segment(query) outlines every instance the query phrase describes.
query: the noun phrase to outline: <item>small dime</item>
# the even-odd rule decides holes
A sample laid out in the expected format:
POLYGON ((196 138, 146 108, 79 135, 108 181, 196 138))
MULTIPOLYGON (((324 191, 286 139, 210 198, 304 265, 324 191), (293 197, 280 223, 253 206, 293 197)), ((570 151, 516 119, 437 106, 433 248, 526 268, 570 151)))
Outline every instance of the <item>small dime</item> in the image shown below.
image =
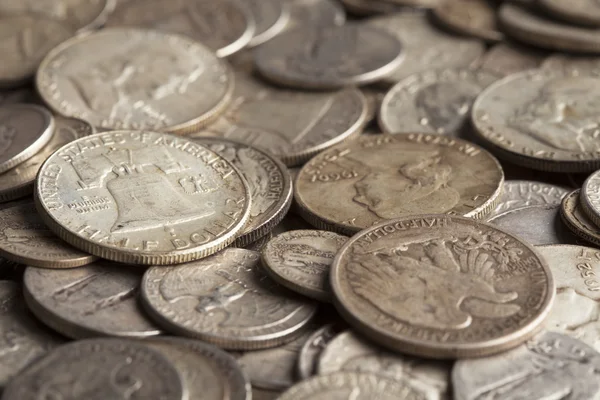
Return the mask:
POLYGON ((566 75, 560 71, 540 70, 530 70, 511 75, 493 84, 481 93, 473 105, 472 120, 476 133, 487 142, 498 156, 514 164, 540 170, 554 172, 591 172, 600 167, 600 139, 595 133, 599 125, 597 119, 597 110, 600 103, 600 79, 592 77, 576 77, 566 75))
POLYGON ((276 281, 287 288, 304 295, 322 301, 331 301, 331 294, 329 283, 329 273, 331 264, 336 254, 349 238, 332 232, 313 230, 293 230, 279 235, 269 242, 262 252, 262 265, 269 276, 276 281))
POLYGON ((23 371, 3 390, 3 400, 75 399, 144 399, 177 400, 187 399, 187 390, 183 385, 182 377, 171 363, 158 352, 140 343, 119 339, 88 339, 67 344, 56 349, 23 371))
POLYGON ((596 171, 588 177, 581 188, 580 196, 580 202, 582 206, 582 209, 587 216, 596 226, 600 226, 600 171, 596 171))
POLYGON ((20 285, 15 282, 2 280, 0 286, 0 387, 3 387, 25 367, 54 348, 63 343, 64 339, 59 337, 39 324, 31 317, 26 308, 20 285))
POLYGON ((158 130, 185 133, 211 122, 223 112, 230 101, 233 88, 233 79, 228 66, 206 47, 186 37, 157 31, 128 28, 112 28, 68 40, 52 50, 40 65, 36 78, 36 85, 42 99, 56 112, 65 116, 84 119, 97 128, 107 130, 127 129, 140 130, 158 130))
POLYGON ((300 26, 320 26, 343 25, 346 20, 344 8, 335 0, 287 0, 290 5, 290 20, 287 24, 286 29, 289 29, 300 26))
POLYGON ((494 208, 502 187, 503 177, 502 169, 496 159, 486 151, 477 146, 462 140, 440 135, 413 133, 407 134, 362 136, 351 142, 339 145, 316 156, 303 167, 296 181, 295 198, 302 216, 313 225, 321 229, 331 230, 345 234, 355 233, 382 220, 417 214, 438 213, 483 218, 494 208), (326 197, 325 193, 336 193, 326 197))
POLYGON ((536 337, 525 344, 509 352, 490 357, 468 360, 460 360, 456 363, 452 373, 452 378, 455 400, 506 399, 597 399, 600 392, 600 354, 590 347, 580 341, 559 333, 547 332, 536 337))
POLYGON ((100 260, 86 266, 69 270, 56 270, 27 267, 24 276, 24 291, 27 304, 36 317, 55 330, 70 338, 81 338, 98 336, 145 337, 162 334, 160 330, 150 322, 140 310, 137 300, 143 269, 118 264, 100 260))
POLYGON ((477 96, 491 84, 499 79, 495 74, 481 70, 459 69, 443 69, 441 70, 429 70, 412 75, 397 83, 384 97, 379 114, 379 125, 384 132, 393 134, 397 133, 418 132, 458 136, 468 124, 472 104, 477 96))
POLYGON ((278 346, 295 338, 316 313, 316 305, 282 288, 265 276, 260 267, 260 254, 242 249, 227 249, 203 260, 172 267, 152 267, 145 273, 142 284, 142 301, 149 313, 168 330, 174 333, 203 340, 227 349, 250 350, 278 346))
POLYGON ((509 42, 504 42, 495 45, 481 58, 479 68, 489 71, 500 76, 507 76, 514 73, 536 68, 546 59, 547 53, 535 48, 528 47, 509 42))
POLYGON ((449 362, 427 360, 388 352, 381 348, 364 340, 349 330, 338 335, 329 342, 321 354, 318 364, 318 374, 324 375, 342 371, 370 373, 380 375, 398 382, 404 382, 412 387, 419 389, 424 394, 426 399, 449 399, 449 389, 451 366, 449 362))
POLYGON ((218 57, 225 57, 237 52, 246 46, 253 37, 256 27, 253 19, 248 10, 235 0, 171 0, 166 2, 161 0, 132 0, 119 7, 111 16, 107 26, 114 27, 124 26, 158 30, 164 32, 185 35, 203 44, 215 52, 218 57))
POLYGON ((349 85, 361 85, 379 80, 394 70, 402 62, 401 44, 397 39, 385 30, 357 24, 349 24, 342 26, 306 26, 285 32, 257 49, 255 62, 258 71, 266 78, 280 84, 300 88, 325 89, 334 89, 349 85))
POLYGON ((444 1, 437 7, 433 8, 433 14, 438 22, 448 28, 455 31, 460 34, 469 35, 484 40, 494 42, 503 40, 504 36, 497 25, 496 16, 496 11, 489 0, 453 0, 449 1, 444 1))
POLYGON ((38 175, 35 193, 36 207, 51 230, 68 243, 91 254, 115 261, 138 264, 159 265, 185 262, 204 257, 225 247, 232 242, 247 220, 250 208, 250 193, 246 182, 237 170, 224 158, 197 143, 172 135, 141 131, 114 131, 81 138, 63 147, 52 155, 42 166, 38 175))
POLYGON ((547 264, 532 247, 516 237, 493 226, 464 217, 433 215, 423 215, 385 221, 361 232, 350 239, 337 255, 331 270, 331 281, 336 307, 352 326, 383 346, 417 356, 439 358, 476 357, 500 352, 517 346, 532 336, 548 314, 555 294, 554 283, 547 264))
POLYGON ((384 400, 412 399, 417 400, 425 400, 426 398, 422 392, 404 383, 394 381, 378 375, 364 373, 346 372, 340 372, 333 374, 317 376, 301 382, 289 389, 280 396, 277 400, 344 400, 348 399, 357 400, 367 400, 371 399, 384 400))
POLYGON ((556 71, 562 71, 565 75, 580 76, 592 76, 596 77, 600 76, 600 57, 596 56, 581 56, 559 53, 555 53, 545 59, 540 68, 556 71))
POLYGON ((595 27, 600 27, 600 3, 595 0, 571 0, 567 2, 563 0, 540 0, 535 4, 537 4, 553 16, 566 22, 576 25, 581 25, 595 27))
POLYGON ((370 19, 366 25, 386 30, 402 43, 403 60, 399 66, 382 81, 387 84, 393 84, 413 74, 429 70, 456 68, 465 68, 474 64, 485 51, 485 46, 483 42, 474 39, 450 35, 438 29, 430 23, 426 15, 402 13, 370 19))
MULTIPOLYGON (((562 23, 544 16, 535 12, 526 5, 521 5, 511 2, 507 2, 502 5, 498 14, 499 21, 505 33, 515 39, 531 45, 552 50, 583 53, 600 53, 600 31, 596 29, 575 26, 562 23)), ((570 7, 571 2, 563 4, 570 7)))
POLYGON ((49 111, 42 107, 31 104, 12 104, 0 107, 0 173, 5 172, 32 157, 49 142, 52 138, 55 125, 53 116, 49 111))
POLYGON ((26 200, 9 206, 0 210, 0 256, 14 262, 36 267, 51 268, 72 268, 88 264, 96 260, 96 258, 71 246, 54 235, 46 226, 36 211, 32 200, 26 200))
POLYGON ((244 0, 240 2, 245 5, 250 12, 253 20, 255 21, 256 27, 253 37, 249 43, 250 46, 256 46, 270 40, 281 32, 286 26, 290 17, 290 8, 288 2, 280 0, 244 0))
POLYGON ((68 118, 54 117, 55 125, 54 132, 49 142, 38 152, 26 161, 21 163, 0 175, 0 202, 5 202, 29 195, 33 193, 35 179, 42 164, 47 158, 57 150, 72 141, 94 133, 94 129, 86 122, 81 120, 68 118))
POLYGON ((555 280, 557 293, 554 303, 545 324, 547 330, 564 334, 580 340, 600 352, 600 251, 594 248, 569 245, 556 245, 554 246, 538 246, 537 250, 547 261, 555 280))
POLYGON ((300 350, 297 363, 297 372, 300 380, 308 379, 309 378, 317 373, 318 363, 322 353, 331 340, 335 338, 339 332, 339 325, 333 324, 326 325, 312 333, 308 338, 300 350))
POLYGON ((285 165, 269 153, 246 144, 239 142, 222 138, 200 138, 195 141, 220 155, 236 167, 248 183, 251 196, 251 207, 248 221, 233 244, 238 247, 242 247, 256 241, 266 234, 281 221, 288 211, 292 201, 293 194, 291 177, 285 165))
POLYGON ((564 187, 537 181, 515 180, 506 180, 503 184, 503 189, 496 207, 488 219, 505 212, 530 206, 545 205, 560 205, 564 197, 569 193, 568 189, 564 187))
POLYGON ((564 224, 577 236, 600 247, 600 229, 590 220, 582 209, 581 203, 579 199, 580 195, 580 190, 575 190, 567 195, 563 200, 561 207, 561 218, 564 224))
POLYGON ((216 400, 251 400, 251 388, 247 378, 231 355, 211 345, 195 340, 167 337, 147 339, 143 343, 162 354, 178 371, 189 394, 189 399, 216 400))

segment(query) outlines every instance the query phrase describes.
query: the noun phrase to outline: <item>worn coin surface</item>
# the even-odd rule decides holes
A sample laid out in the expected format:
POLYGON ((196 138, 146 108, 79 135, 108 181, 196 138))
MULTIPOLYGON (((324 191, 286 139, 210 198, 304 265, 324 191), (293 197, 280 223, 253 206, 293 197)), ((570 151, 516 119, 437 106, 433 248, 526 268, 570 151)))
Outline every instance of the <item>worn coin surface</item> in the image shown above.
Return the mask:
POLYGON ((505 212, 529 206, 546 205, 560 205, 564 197, 568 194, 570 190, 564 187, 552 184, 537 181, 517 180, 506 180, 503 184, 503 188, 496 207, 488 219, 505 212))
POLYGON ((332 267, 331 281, 336 307, 352 326, 383 346, 417 356, 440 358, 472 357, 496 353, 517 346, 532 336, 540 326, 550 309, 555 293, 553 278, 545 261, 527 244, 516 237, 493 226, 467 218, 453 216, 426 215, 401 218, 383 222, 363 231, 350 239, 337 255, 332 267))
POLYGON ((292 201, 293 194, 291 177, 286 166, 269 153, 241 142, 220 138, 202 138, 195 141, 219 154, 236 167, 248 183, 251 197, 251 205, 249 219, 233 244, 238 247, 242 247, 256 241, 266 234, 281 221, 288 211, 292 201))
POLYGON ((547 49, 569 52, 588 53, 600 53, 600 39, 599 30, 595 29, 571 25, 547 18, 531 9, 526 5, 522 5, 511 2, 506 2, 500 8, 498 15, 499 21, 504 31, 507 35, 525 43, 547 49))
POLYGON ((189 399, 216 400, 249 400, 251 395, 251 388, 247 378, 238 365, 234 357, 216 347, 200 341, 171 337, 163 337, 145 340, 143 343, 162 354, 179 372, 188 391, 189 399))
POLYGON ((329 283, 329 277, 330 267, 336 254, 348 239, 348 237, 327 231, 311 230, 294 230, 278 235, 270 241, 262 251, 262 264, 267 274, 273 279, 282 285, 296 292, 321 301, 331 301, 331 294, 329 283))
POLYGON ((144 268, 117 264, 100 260, 86 266, 69 270, 55 270, 30 267, 25 270, 24 279, 24 291, 27 304, 36 317, 52 328, 68 337, 77 338, 100 336, 145 337, 161 334, 160 330, 146 318, 139 307, 137 297, 144 268))
POLYGON ((594 349, 579 341, 568 336, 553 332, 546 332, 512 351, 490 357, 467 360, 459 360, 455 365, 452 375, 455 400, 472 400, 500 398, 505 399, 531 398, 542 399, 597 399, 600 392, 600 356, 594 349))
POLYGON ((557 71, 562 71, 565 75, 582 76, 593 76, 597 77, 600 76, 600 57, 596 56, 585 56, 560 53, 555 53, 546 58, 541 65, 541 68, 557 71))
POLYGON ((580 202, 582 206, 582 209, 588 217, 596 226, 600 226, 600 171, 597 171, 588 177, 581 188, 580 196, 580 202))
POLYGON ((32 200, 23 200, 0 210, 0 256, 15 262, 30 266, 49 268, 69 268, 81 266, 93 262, 97 258, 71 246, 54 235, 46 226, 36 211, 32 200))
POLYGON ((27 310, 23 299, 21 286, 17 282, 1 280, 0 286, 0 387, 3 387, 26 366, 64 342, 62 338, 48 330, 31 317, 27 310))
POLYGON ((425 400, 426 398, 422 392, 402 382, 397 382, 381 376, 373 374, 350 372, 340 372, 333 374, 316 376, 307 380, 301 382, 289 389, 280 396, 277 400, 344 400, 348 399, 357 400, 367 400, 372 399, 385 400, 414 399, 425 400))
POLYGON ((547 12, 558 19, 560 19, 575 25, 581 25, 595 27, 600 27, 600 3, 595 0, 571 0, 568 3, 560 0, 541 0, 536 3, 547 12))
POLYGON ((591 172, 600 167, 600 138, 596 133, 599 126, 597 118, 597 106, 600 101, 600 79, 592 77, 579 77, 566 75, 560 71, 542 70, 530 70, 508 76, 485 89, 473 104, 472 120, 476 133, 487 142, 498 156, 518 165, 540 170, 558 172, 591 172))
POLYGON ((88 339, 67 344, 54 350, 37 362, 22 371, 3 391, 3 400, 74 399, 133 399, 180 400, 187 399, 187 389, 183 385, 182 378, 173 365, 161 354, 142 344, 127 340, 117 339, 88 339))
POLYGON ((400 65, 383 80, 383 84, 393 84, 415 73, 431 70, 454 68, 465 68, 474 64, 485 51, 484 43, 478 40, 459 36, 450 35, 438 29, 430 23, 426 15, 403 13, 389 15, 370 19, 365 23, 370 26, 386 30, 402 43, 403 59, 400 65))
POLYGON ((316 312, 316 305, 282 288, 265 276, 260 267, 260 254, 243 249, 231 248, 199 261, 171 267, 152 267, 145 273, 142 284, 142 299, 145 307, 155 320, 171 332, 203 340, 227 349, 250 350, 277 346, 294 339, 309 322, 316 312))
POLYGON ((31 104, 11 104, 0 107, 0 173, 5 172, 32 157, 51 140, 54 132, 55 123, 52 114, 43 107, 31 104))
POLYGON ((331 340, 322 352, 318 362, 318 374, 325 375, 341 371, 370 373, 384 376, 399 382, 403 382, 422 391, 428 399, 449 399, 449 384, 452 363, 448 362, 427 360, 388 352, 374 344, 366 341, 351 331, 344 331, 331 340))
POLYGON ((488 86, 500 78, 496 75, 483 70, 459 69, 443 69, 441 70, 429 70, 409 76, 398 83, 386 94, 382 102, 379 114, 379 125, 384 132, 393 134, 398 133, 417 132, 458 136, 468 124, 472 104, 476 97, 488 86))
POLYGON ((308 338, 300 350, 297 362, 297 374, 299 379, 303 380, 309 378, 317 373, 318 363, 322 353, 331 340, 335 338, 339 332, 340 326, 334 323, 326 325, 312 333, 308 338))
POLYGON ((384 30, 355 23, 342 26, 305 26, 288 31, 278 36, 256 50, 255 59, 257 69, 264 77, 277 83, 298 88, 333 89, 349 85, 361 85, 379 80, 394 70, 402 60, 401 44, 394 36, 384 30))
POLYGON ((30 158, 0 175, 0 202, 12 200, 32 194, 36 176, 42 164, 50 155, 63 146, 72 141, 94 133, 94 129, 86 122, 81 120, 69 118, 54 117, 55 125, 54 132, 49 142, 34 155, 30 158))
POLYGON ((498 161, 486 151, 468 142, 446 136, 416 133, 406 134, 362 136, 351 142, 339 145, 316 156, 303 167, 296 181, 295 199, 303 218, 318 228, 349 234, 357 232, 382 220, 415 214, 444 213, 482 218, 493 210, 502 187, 503 173, 498 161), (335 193, 335 196, 324 196, 323 193, 335 193))
POLYGON ((290 19, 286 26, 286 30, 301 26, 320 26, 343 25, 346 19, 345 11, 341 4, 335 0, 287 0, 290 7, 290 19))
POLYGON ((449 29, 455 31, 460 34, 468 35, 488 41, 494 42, 503 40, 504 36, 497 25, 496 15, 496 11, 489 0, 453 0, 451 1, 445 1, 433 9, 433 14, 438 22, 449 29))
POLYGON ((209 255, 227 246, 244 226, 249 214, 251 201, 248 186, 238 171, 225 159, 202 145, 173 135, 142 131, 114 131, 81 138, 63 147, 52 155, 42 166, 38 175, 35 189, 36 207, 51 230, 68 243, 91 254, 104 258, 126 263, 158 265, 186 262, 209 255))
POLYGON ((253 387, 252 390, 252 400, 276 400, 279 398, 280 392, 278 391, 274 391, 263 389, 253 387))
POLYGON ((262 44, 276 36, 284 30, 290 18, 290 6, 288 1, 276 0, 243 0, 241 3, 248 8, 255 23, 256 27, 253 37, 249 43, 250 46, 256 46, 262 44))
POLYGON ((577 236, 600 247, 600 229, 591 221, 583 210, 579 198, 580 194, 580 190, 575 190, 567 195, 563 200, 561 207, 561 218, 564 224, 577 236))
POLYGON ((185 35, 203 44, 215 52, 218 57, 225 57, 237 52, 246 46, 252 38, 256 29, 254 19, 246 7, 236 0, 221 0, 217 1, 209 0, 171 0, 167 2, 160 0, 132 0, 119 7, 111 16, 107 26, 112 27, 125 26, 159 30, 165 32, 185 35))
POLYGON ((510 42, 503 42, 495 45, 481 57, 479 68, 486 70, 501 76, 507 76, 514 73, 530 69, 534 69, 539 67, 541 63, 545 61, 547 53, 535 48, 525 46, 510 42))
POLYGON ((150 30, 130 28, 112 28, 68 40, 52 50, 41 63, 36 76, 36 84, 42 98, 54 111, 65 116, 84 119, 97 128, 108 130, 124 129, 145 130, 157 130, 186 133, 210 122, 223 112, 230 101, 233 88, 233 79, 228 66, 206 47, 187 37, 150 30))

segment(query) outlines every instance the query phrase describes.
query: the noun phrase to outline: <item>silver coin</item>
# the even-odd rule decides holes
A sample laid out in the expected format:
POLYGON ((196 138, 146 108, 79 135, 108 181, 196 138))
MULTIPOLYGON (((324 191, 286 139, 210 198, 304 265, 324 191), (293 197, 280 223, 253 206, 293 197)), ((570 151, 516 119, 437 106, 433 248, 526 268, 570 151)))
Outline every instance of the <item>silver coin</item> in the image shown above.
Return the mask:
POLYGON ((541 0, 535 3, 556 18, 575 25, 579 25, 595 27, 600 27, 600 2, 593 0, 571 0, 567 2, 560 0, 541 0))
POLYGON ((505 212, 525 207, 537 205, 560 205, 563 198, 571 191, 564 187, 537 181, 515 180, 505 180, 503 184, 502 193, 499 199, 496 207, 488 219, 505 212))
POLYGON ((521 46, 515 43, 508 42, 504 42, 495 45, 484 54, 480 61, 479 69, 480 68, 501 76, 507 76, 513 73, 519 72, 530 69, 538 68, 548 55, 547 53, 535 48, 521 46))
POLYGON ((290 17, 290 9, 289 5, 286 1, 278 0, 239 0, 243 5, 247 6, 256 24, 256 28, 253 37, 249 43, 250 46, 256 46, 270 40, 281 32, 286 26, 290 17))
POLYGON ((278 398, 281 393, 278 391, 274 391, 257 388, 252 387, 252 400, 275 400, 278 398))
POLYGON ((600 226, 600 171, 596 171, 588 177, 581 188, 580 197, 580 203, 584 212, 588 217, 596 226, 600 226))
POLYGON ((189 400, 251 400, 251 387, 247 377, 236 362, 235 358, 223 351, 211 345, 195 340, 167 337, 146 339, 143 343, 162 354, 178 370, 189 393, 189 400))
POLYGON ((349 330, 340 334, 330 341, 321 354, 318 364, 318 374, 325 375, 341 371, 367 373, 380 375, 398 382, 403 382, 424 394, 423 399, 450 399, 450 375, 452 363, 448 362, 422 359, 389 352, 371 343, 364 340, 349 330))
POLYGON ((409 76, 398 83, 386 94, 382 102, 379 114, 379 125, 384 133, 403 133, 420 132, 434 134, 459 135, 468 124, 472 104, 477 96, 488 86, 500 78, 496 75, 482 70, 456 69, 445 69, 441 70, 429 70, 409 76))
POLYGON ((310 322, 316 311, 316 305, 280 287, 264 275, 259 265, 260 254, 249 250, 231 248, 201 260, 172 267, 152 267, 145 273, 142 284, 142 296, 143 304, 153 318, 169 331, 179 335, 197 338, 227 349, 248 350, 273 347, 292 340, 310 322))
POLYGON ((98 336, 143 337, 153 336, 163 333, 147 319, 139 307, 137 299, 143 268, 118 264, 100 260, 86 266, 69 270, 55 270, 30 267, 25 270, 24 279, 24 291, 27 304, 36 317, 55 330, 68 337, 79 338, 98 336))
POLYGON ((340 326, 334 323, 326 325, 312 333, 308 338, 300 350, 298 357, 297 366, 298 377, 302 380, 307 379, 316 374, 317 374, 318 362, 324 349, 338 334, 340 326))
POLYGON ((580 201, 580 190, 578 189, 565 196, 561 205, 561 218, 564 224, 570 229, 573 234, 587 242, 600 246, 600 228, 591 221, 582 209, 582 205, 580 201))
POLYGON ((269 233, 257 240, 244 246, 240 246, 248 250, 258 252, 260 253, 267 243, 271 240, 273 236, 271 232, 269 232, 269 233))
POLYGON ((600 57, 594 56, 579 56, 561 53, 555 53, 548 57, 547 57, 541 65, 541 68, 556 71, 560 71, 566 75, 579 76, 600 76, 600 57))
POLYGON ((286 0, 290 5, 290 19, 285 29, 293 29, 294 27, 310 25, 313 26, 320 26, 343 25, 346 20, 345 10, 337 0, 286 0))
POLYGON ((600 394, 600 354, 585 344, 568 336, 552 332, 547 332, 536 337, 525 344, 508 352, 485 358, 459 360, 455 365, 452 374, 455 400, 512 399, 597 399, 600 394))
POLYGON ((0 387, 3 387, 25 367, 45 354, 50 350, 62 344, 64 340, 39 324, 31 316, 26 308, 22 293, 22 288, 18 283, 11 281, 0 281, 0 387))
POLYGON ((95 400, 122 399, 187 400, 187 390, 183 385, 181 376, 172 364, 159 353, 140 343, 119 339, 89 339, 68 344, 56 349, 26 369, 10 382, 3 392, 3 400, 77 399, 95 400))

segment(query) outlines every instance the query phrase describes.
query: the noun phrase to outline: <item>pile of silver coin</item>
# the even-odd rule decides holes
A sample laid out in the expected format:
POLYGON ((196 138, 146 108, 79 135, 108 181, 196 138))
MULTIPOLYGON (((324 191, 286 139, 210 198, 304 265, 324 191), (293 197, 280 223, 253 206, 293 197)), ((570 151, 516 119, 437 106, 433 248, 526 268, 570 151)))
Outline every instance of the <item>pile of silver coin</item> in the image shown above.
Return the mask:
POLYGON ((0 400, 600 400, 600 1, 591 0, 0 0, 0 351, 0 400))

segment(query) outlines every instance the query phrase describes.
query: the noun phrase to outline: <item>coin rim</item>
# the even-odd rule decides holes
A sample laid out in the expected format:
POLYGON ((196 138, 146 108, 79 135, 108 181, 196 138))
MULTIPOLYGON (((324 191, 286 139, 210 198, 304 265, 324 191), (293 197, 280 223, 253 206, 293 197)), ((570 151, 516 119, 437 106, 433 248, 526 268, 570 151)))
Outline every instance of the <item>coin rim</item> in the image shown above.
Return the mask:
MULTIPOLYGON (((252 37, 246 45, 245 47, 250 48, 258 46, 267 42, 283 32, 290 20, 291 14, 290 6, 286 1, 275 0, 270 4, 277 4, 282 8, 279 16, 275 22, 262 32, 258 32, 258 25, 257 23, 252 37)), ((256 23, 256 19, 252 11, 248 6, 252 20, 256 23)))
MULTIPOLYGON (((450 1, 443 1, 437 6, 432 9, 432 15, 434 20, 442 27, 450 30, 462 35, 466 35, 483 40, 491 44, 500 42, 505 39, 503 32, 499 29, 480 29, 471 26, 458 23, 454 18, 448 18, 447 8, 449 7, 451 12, 453 7, 469 7, 468 1, 463 1, 461 6, 460 2, 450 1)), ((479 3, 490 8, 490 11, 495 14, 496 12, 491 4, 485 0, 480 0, 479 3)))
POLYGON ((600 171, 596 171, 589 176, 585 181, 580 190, 579 201, 581 207, 584 213, 596 226, 600 226, 600 208, 592 203, 589 198, 589 187, 591 180, 595 178, 600 180, 600 171))
MULTIPOLYGON (((560 211, 560 215, 563 222, 571 232, 580 238, 592 244, 600 246, 600 236, 595 236, 592 231, 590 231, 579 225, 577 220, 572 215, 570 210, 568 208, 570 202, 575 202, 575 208, 581 207, 579 198, 580 196, 580 189, 576 189, 566 195, 561 203, 560 211)), ((584 211, 583 214, 587 216, 584 211)))
POLYGON ((567 23, 577 25, 581 25, 585 27, 596 28, 600 28, 600 9, 598 9, 598 13, 595 15, 599 16, 594 19, 593 15, 584 11, 580 12, 572 11, 575 9, 568 7, 562 7, 551 1, 543 0, 538 0, 536 5, 556 19, 564 21, 567 23))

